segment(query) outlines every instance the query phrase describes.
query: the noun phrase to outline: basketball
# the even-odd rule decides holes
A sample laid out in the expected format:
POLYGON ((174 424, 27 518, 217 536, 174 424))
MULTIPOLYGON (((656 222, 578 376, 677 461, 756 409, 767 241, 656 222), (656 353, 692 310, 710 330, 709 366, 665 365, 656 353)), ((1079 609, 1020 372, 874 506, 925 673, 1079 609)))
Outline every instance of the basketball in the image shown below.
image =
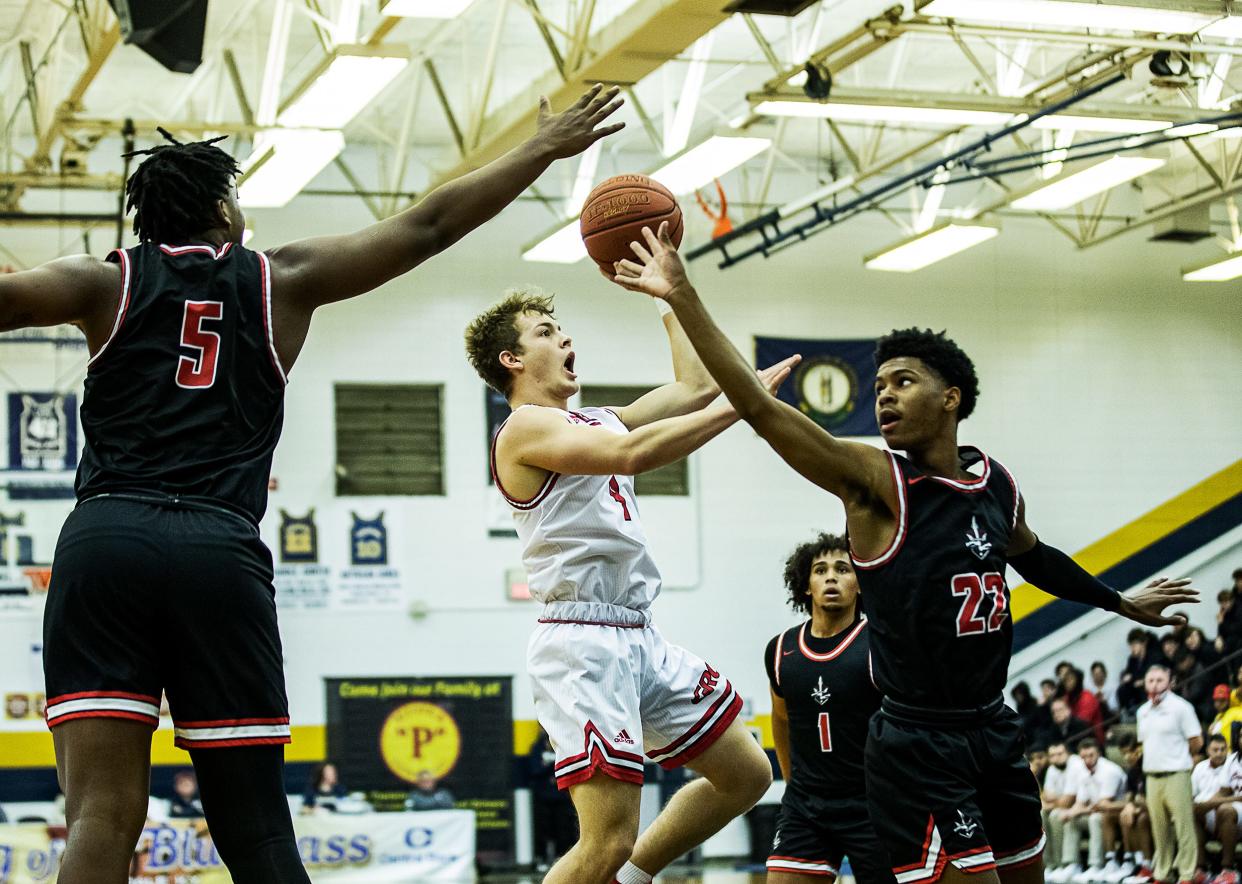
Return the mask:
POLYGON ((636 174, 625 174, 610 178, 598 185, 587 197, 580 216, 580 231, 589 256, 603 269, 611 275, 614 263, 623 259, 636 259, 629 243, 636 241, 643 242, 642 229, 645 225, 656 232, 662 222, 668 221, 670 237, 675 245, 680 245, 683 233, 682 212, 673 194, 665 187, 647 176, 636 174))

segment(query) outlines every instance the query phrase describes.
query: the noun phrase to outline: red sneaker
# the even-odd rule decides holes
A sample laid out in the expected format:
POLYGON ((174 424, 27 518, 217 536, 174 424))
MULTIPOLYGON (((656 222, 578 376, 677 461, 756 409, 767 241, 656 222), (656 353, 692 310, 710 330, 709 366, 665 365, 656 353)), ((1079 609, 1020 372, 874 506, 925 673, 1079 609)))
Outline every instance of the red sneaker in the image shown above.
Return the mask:
POLYGON ((1233 869, 1222 869, 1221 873, 1213 879, 1213 884, 1239 884, 1239 877, 1237 872, 1233 869))

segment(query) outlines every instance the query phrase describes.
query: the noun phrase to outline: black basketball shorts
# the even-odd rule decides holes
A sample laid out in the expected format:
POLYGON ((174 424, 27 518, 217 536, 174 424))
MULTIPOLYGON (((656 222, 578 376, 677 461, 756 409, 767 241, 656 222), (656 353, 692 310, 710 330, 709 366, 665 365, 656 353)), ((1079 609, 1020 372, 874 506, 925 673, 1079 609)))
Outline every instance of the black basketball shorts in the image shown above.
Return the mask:
POLYGON ((812 796, 791 787, 786 790, 779 813, 776 837, 766 865, 768 873, 784 873, 822 877, 831 880, 839 877, 843 858, 848 857, 851 870, 857 884, 894 884, 889 862, 869 819, 867 801, 862 795, 852 798, 831 798, 812 796))
POLYGON ((113 718, 158 726, 161 691, 166 692, 175 730, 175 744, 185 750, 289 743, 289 721, 272 578, 272 558, 252 522, 225 509, 111 495, 85 500, 68 516, 58 541, 44 619, 44 663, 49 727, 85 718, 113 718))
POLYGON ((998 701, 986 714, 954 720, 955 713, 939 712, 926 716, 887 700, 871 722, 865 757, 868 801, 876 831, 888 852, 898 884, 937 881, 949 864, 966 873, 1017 868, 1040 861, 1044 845, 1039 787, 1025 759, 1022 727, 1016 714, 998 701))

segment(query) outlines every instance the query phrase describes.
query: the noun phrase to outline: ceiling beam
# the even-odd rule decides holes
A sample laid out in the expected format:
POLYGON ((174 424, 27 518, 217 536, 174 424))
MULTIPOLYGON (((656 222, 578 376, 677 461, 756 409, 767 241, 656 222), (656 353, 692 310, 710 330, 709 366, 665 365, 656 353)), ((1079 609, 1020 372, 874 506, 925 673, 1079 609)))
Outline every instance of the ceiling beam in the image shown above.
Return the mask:
POLYGON ((434 179, 432 186, 460 176, 497 158, 523 141, 530 133, 539 94, 548 95, 554 109, 561 110, 576 101, 585 90, 595 83, 634 84, 685 50, 728 17, 719 0, 639 0, 623 15, 589 40, 576 69, 567 62, 564 77, 553 67, 524 90, 508 99, 504 107, 483 120, 477 143, 470 148, 461 161, 434 179))

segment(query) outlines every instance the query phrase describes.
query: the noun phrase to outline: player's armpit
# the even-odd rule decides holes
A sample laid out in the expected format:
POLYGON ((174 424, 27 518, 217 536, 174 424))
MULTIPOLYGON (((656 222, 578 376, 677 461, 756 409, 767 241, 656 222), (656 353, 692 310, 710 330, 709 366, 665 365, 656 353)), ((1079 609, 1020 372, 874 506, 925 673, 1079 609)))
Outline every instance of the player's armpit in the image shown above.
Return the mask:
POLYGON ((0 331, 74 323, 84 328, 93 349, 105 339, 116 309, 120 295, 121 270, 116 266, 85 255, 56 259, 28 271, 0 275, 0 331))

